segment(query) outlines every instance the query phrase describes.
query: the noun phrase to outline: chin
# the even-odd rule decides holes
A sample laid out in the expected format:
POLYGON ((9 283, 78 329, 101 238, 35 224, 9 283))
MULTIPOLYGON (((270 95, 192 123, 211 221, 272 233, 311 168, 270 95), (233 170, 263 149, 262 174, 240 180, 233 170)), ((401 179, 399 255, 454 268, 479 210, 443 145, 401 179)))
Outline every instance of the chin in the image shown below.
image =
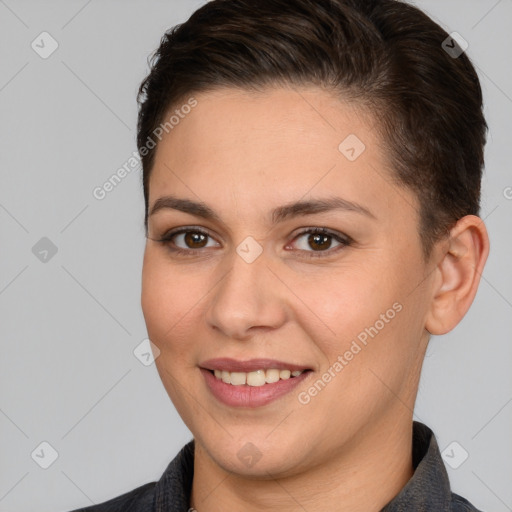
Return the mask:
POLYGON ((265 432, 260 432, 253 436, 245 434, 242 439, 235 440, 226 435, 224 443, 215 440, 202 437, 201 443, 206 449, 212 460, 225 471, 234 473, 248 478, 263 479, 271 479, 278 476, 282 477, 294 475, 301 472, 301 466, 308 466, 302 459, 307 456, 297 451, 304 446, 304 442, 299 437, 295 443, 288 438, 289 442, 284 444, 282 437, 272 440, 268 439, 268 433, 266 429, 265 432))

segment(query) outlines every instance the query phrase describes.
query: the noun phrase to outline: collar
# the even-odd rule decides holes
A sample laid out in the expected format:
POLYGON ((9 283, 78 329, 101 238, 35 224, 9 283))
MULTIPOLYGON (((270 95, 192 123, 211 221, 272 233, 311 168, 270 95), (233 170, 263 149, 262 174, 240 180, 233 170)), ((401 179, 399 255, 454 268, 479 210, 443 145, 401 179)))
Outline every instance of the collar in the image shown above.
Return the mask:
MULTIPOLYGON (((406 512, 412 510, 419 512, 425 511, 450 512, 452 499, 448 475, 442 459, 436 439, 431 429, 422 423, 413 421, 413 462, 414 474, 397 496, 384 507, 380 512, 406 512)), ((194 469, 194 439, 184 446, 178 454, 170 463, 155 488, 155 512, 189 512, 190 498, 194 469)))
POLYGON ((448 512, 452 510, 451 506, 452 498, 448 475, 441 456, 438 444, 432 430, 421 422, 413 421, 413 462, 414 474, 396 497, 383 508, 381 512, 406 512, 412 510, 419 512, 426 511, 448 512))

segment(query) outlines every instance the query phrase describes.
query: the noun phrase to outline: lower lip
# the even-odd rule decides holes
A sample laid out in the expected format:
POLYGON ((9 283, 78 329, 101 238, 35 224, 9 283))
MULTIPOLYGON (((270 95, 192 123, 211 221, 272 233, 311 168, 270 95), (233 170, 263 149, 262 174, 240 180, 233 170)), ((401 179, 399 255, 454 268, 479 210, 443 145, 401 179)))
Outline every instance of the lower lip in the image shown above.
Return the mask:
POLYGON ((260 386, 236 385, 226 384, 222 380, 218 379, 208 370, 200 368, 209 389, 215 397, 221 402, 226 405, 234 407, 243 407, 254 408, 263 406, 289 393, 309 376, 312 371, 305 371, 297 377, 295 377, 260 386))

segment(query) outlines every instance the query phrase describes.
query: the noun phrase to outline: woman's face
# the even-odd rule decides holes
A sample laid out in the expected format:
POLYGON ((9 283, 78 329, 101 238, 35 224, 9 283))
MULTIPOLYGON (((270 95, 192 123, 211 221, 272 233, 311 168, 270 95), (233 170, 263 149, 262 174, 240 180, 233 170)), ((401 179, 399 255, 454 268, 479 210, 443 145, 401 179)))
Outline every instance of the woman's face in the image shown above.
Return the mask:
POLYGON ((410 421, 422 361, 428 338, 424 326, 431 298, 432 279, 423 257, 418 228, 418 199, 409 189, 397 186, 388 170, 374 120, 317 88, 294 90, 278 88, 259 94, 226 89, 195 95, 197 106, 160 140, 150 181, 148 235, 143 267, 142 306, 150 340, 161 350, 156 363, 161 380, 183 420, 214 463, 229 471, 250 475, 287 475, 324 463, 391 433, 400 421, 410 421), (235 384, 217 379, 210 370, 239 371, 223 374, 235 384), (286 369, 309 369, 297 377, 287 378, 286 369), (205 208, 182 209, 198 202, 205 208), (183 202, 164 201, 168 195, 183 202), (188 231, 170 236, 178 228, 188 231), (291 208, 292 203, 312 203, 291 208), (224 357, 233 361, 212 361, 224 357), (261 369, 275 371, 249 373, 261 369))

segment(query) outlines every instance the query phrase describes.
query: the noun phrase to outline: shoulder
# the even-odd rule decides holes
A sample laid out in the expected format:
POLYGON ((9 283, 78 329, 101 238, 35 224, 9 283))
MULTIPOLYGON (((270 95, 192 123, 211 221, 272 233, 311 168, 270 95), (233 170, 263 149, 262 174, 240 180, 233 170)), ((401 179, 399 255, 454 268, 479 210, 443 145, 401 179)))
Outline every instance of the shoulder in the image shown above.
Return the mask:
POLYGON ((478 509, 467 500, 463 497, 452 492, 451 511, 454 512, 484 512, 478 509))
POLYGON ((159 480, 142 485, 128 492, 104 502, 94 505, 69 511, 67 512, 154 512, 158 504, 158 510, 187 510, 192 485, 194 461, 194 439, 185 445, 169 464, 159 480))
POLYGON ((83 508, 73 510, 68 512, 149 512, 153 509, 154 495, 154 490, 157 482, 150 482, 121 495, 104 502, 83 508))

